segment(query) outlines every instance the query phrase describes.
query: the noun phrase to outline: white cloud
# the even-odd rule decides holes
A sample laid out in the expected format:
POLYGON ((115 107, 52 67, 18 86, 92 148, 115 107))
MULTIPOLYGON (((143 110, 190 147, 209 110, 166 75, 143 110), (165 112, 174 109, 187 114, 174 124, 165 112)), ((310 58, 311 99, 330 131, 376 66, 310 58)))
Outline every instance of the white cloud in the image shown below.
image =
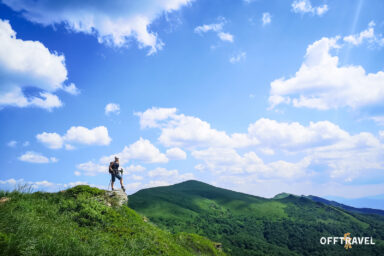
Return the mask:
POLYGON ((121 152, 111 155, 101 157, 97 163, 90 161, 83 163, 77 165, 77 169, 81 171, 86 175, 93 176, 102 173, 108 173, 108 167, 110 162, 113 161, 115 156, 119 157, 120 162, 120 166, 124 171, 126 173, 142 172, 147 169, 141 165, 132 164, 128 166, 125 165, 132 160, 147 163, 167 163, 169 160, 165 154, 161 153, 159 149, 154 146, 150 141, 142 138, 139 139, 139 140, 129 146, 125 146, 121 152))
POLYGON ((68 86, 64 86, 63 89, 65 91, 70 94, 75 95, 76 95, 80 94, 80 90, 76 87, 74 83, 70 83, 68 86))
POLYGON ((114 103, 110 103, 105 106, 105 113, 106 115, 113 114, 119 115, 120 113, 120 108, 119 104, 114 103))
POLYGON ((130 160, 137 160, 146 163, 166 163, 169 161, 166 155, 160 152, 160 150, 153 145, 150 141, 146 139, 140 138, 139 140, 129 146, 125 146, 122 152, 112 155, 103 157, 99 160, 103 163, 108 163, 113 160, 114 156, 118 156, 120 159, 120 163, 123 165, 130 160))
POLYGON ((141 176, 136 175, 132 175, 131 178, 136 181, 144 180, 143 179, 143 177, 141 176))
POLYGON ((24 147, 26 147, 30 145, 30 142, 29 141, 25 141, 22 145, 24 147))
POLYGON ((140 165, 129 165, 131 166, 125 167, 124 171, 133 172, 142 172, 146 170, 146 168, 140 165))
POLYGON ((379 71, 376 73, 367 73, 362 66, 356 66, 352 65, 346 66, 340 66, 338 57, 330 55, 330 50, 341 47, 337 44, 338 38, 323 38, 308 46, 304 61, 299 69, 293 77, 288 79, 280 78, 271 82, 271 88, 269 101, 272 108, 280 104, 291 104, 296 107, 304 107, 325 110, 335 108, 348 107, 355 108, 375 104, 380 104, 384 99, 384 71, 379 71))
POLYGON ((334 179, 341 179, 345 181, 350 181, 362 175, 364 171, 368 172, 383 169, 384 161, 381 156, 384 152, 384 145, 371 133, 363 132, 355 134, 351 134, 344 130, 334 123, 327 121, 311 122, 307 125, 303 125, 297 122, 281 122, 265 118, 261 118, 248 126, 247 132, 229 135, 223 131, 214 130, 210 124, 195 117, 178 114, 176 110, 172 110, 171 114, 165 115, 166 109, 153 108, 137 115, 144 118, 146 125, 142 127, 152 127, 161 130, 158 140, 167 147, 179 147, 183 150, 191 150, 193 157, 202 162, 196 164, 196 169, 200 171, 206 170, 219 171, 226 173, 249 173, 253 171, 263 178, 302 177, 309 173, 312 165, 322 169, 324 175, 334 179), (254 152, 259 152, 264 155, 273 155, 273 161, 266 162, 254 152), (239 154, 236 150, 240 150, 247 153, 239 154), (161 114, 161 119, 155 114, 161 114), (282 172, 281 168, 287 171, 282 172))
POLYGON ((179 170, 168 170, 164 168, 160 167, 157 168, 148 172, 148 176, 151 177, 158 177, 158 176, 162 177, 175 176, 179 174, 178 171, 179 170))
POLYGON ((16 147, 17 143, 17 141, 13 140, 11 142, 10 140, 7 144, 7 146, 12 147, 16 147))
POLYGON ((325 4, 321 6, 313 7, 310 1, 311 0, 295 0, 292 4, 292 8, 293 12, 298 13, 302 13, 302 14, 306 13, 310 13, 316 15, 321 16, 328 11, 328 6, 325 4))
POLYGON ((263 26, 267 25, 267 24, 271 23, 271 18, 272 18, 270 13, 266 12, 262 14, 262 22, 263 26))
POLYGON ((382 139, 384 139, 384 131, 382 130, 380 131, 379 132, 379 137, 382 139))
POLYGON ((219 31, 218 36, 222 41, 232 42, 234 41, 233 36, 232 34, 224 32, 220 32, 219 31))
POLYGON ((92 129, 89 129, 85 127, 79 126, 75 127, 71 127, 66 133, 63 140, 75 143, 93 145, 109 145, 111 141, 111 139, 108 134, 108 130, 107 128, 103 126, 99 126, 92 129))
POLYGON ((193 151, 192 156, 199 160, 201 160, 205 163, 198 168, 203 169, 207 169, 216 173, 240 174, 247 173, 252 173, 264 178, 294 178, 296 179, 306 175, 306 169, 311 162, 309 158, 305 158, 297 163, 292 163, 280 160, 266 164, 265 162, 252 151, 248 152, 241 156, 234 149, 224 148, 210 148, 205 150, 193 151))
POLYGON ((74 150, 75 148, 75 147, 69 144, 65 144, 64 147, 66 150, 74 150))
POLYGON ((220 40, 233 43, 234 41, 234 37, 232 34, 223 31, 224 23, 225 25, 226 21, 224 18, 219 18, 220 22, 219 23, 207 24, 202 25, 195 28, 194 31, 194 32, 199 34, 201 35, 204 33, 210 32, 211 31, 216 33, 220 40))
POLYGON ((22 155, 18 158, 20 161, 32 163, 54 163, 58 161, 58 159, 54 157, 51 157, 49 158, 39 153, 32 151, 28 151, 22 155))
POLYGON ((307 127, 302 125, 297 122, 286 123, 264 118, 262 118, 249 125, 248 130, 249 137, 257 139, 263 147, 272 148, 285 149, 290 151, 295 150, 301 150, 333 144, 349 138, 349 134, 338 126, 328 121, 312 122, 307 127))
POLYGON ((143 188, 159 187, 160 186, 167 186, 171 185, 171 183, 166 181, 157 180, 153 181, 151 180, 150 182, 143 186, 143 188))
POLYGON ((243 60, 245 60, 246 57, 246 53, 245 52, 241 52, 237 54, 231 57, 230 58, 229 60, 231 64, 232 62, 233 64, 239 62, 243 60))
POLYGON ((220 22, 222 23, 208 24, 206 24, 196 27, 194 30, 195 33, 199 33, 200 34, 205 33, 211 31, 217 32, 222 31, 224 24, 224 22, 220 22))
POLYGON ((167 157, 172 160, 183 160, 187 158, 187 154, 182 150, 179 148, 175 147, 167 150, 166 153, 167 157))
POLYGON ((139 116, 140 120, 140 125, 142 129, 147 128, 152 128, 159 127, 159 121, 162 121, 176 115, 177 109, 175 108, 159 108, 153 107, 150 109, 148 109, 144 112, 136 112, 135 115, 139 116))
MULTIPOLYGON (((85 127, 79 126, 74 126, 67 130, 66 134, 62 136, 56 133, 50 133, 44 132, 40 134, 36 135, 37 140, 52 149, 57 149, 62 148, 65 142, 90 145, 110 145, 111 139, 108 134, 108 129, 103 126, 96 127, 92 129, 89 129, 85 127)), ((65 144, 65 149, 69 150, 75 149, 71 144, 65 144)))
POLYGON ((52 93, 58 90, 63 90, 73 94, 78 91, 74 84, 64 85, 67 78, 67 70, 65 64, 65 57, 51 51, 38 41, 26 41, 16 38, 16 33, 12 28, 8 21, 0 20, 0 73, 2 73, 0 80, 2 86, 0 90, 0 107, 6 106, 23 107, 27 107, 31 106, 43 108, 49 110, 59 107, 63 105, 59 98, 52 93), (33 87, 39 89, 38 96, 29 95, 25 95, 22 90, 27 87, 33 87))
POLYGON ((83 174, 87 176, 95 176, 95 175, 103 173, 106 174, 108 173, 108 165, 103 165, 97 164, 91 161, 84 163, 82 163, 77 165, 76 168, 82 172, 76 171, 75 174, 76 176, 80 176, 80 174, 83 174))
POLYGON ((180 174, 178 170, 169 170, 165 168, 158 167, 148 172, 148 177, 155 179, 159 179, 157 180, 151 180, 148 184, 144 185, 144 187, 148 187, 155 186, 156 183, 159 186, 161 186, 173 184, 187 180, 195 179, 194 175, 192 173, 188 173, 180 174))
POLYGON ((155 19, 163 15, 180 9, 191 2, 190 0, 168 0, 160 1, 154 0, 134 2, 130 1, 122 1, 112 0, 107 2, 93 1, 82 1, 70 0, 59 3, 41 0, 31 2, 27 0, 4 0, 3 2, 15 11, 20 11, 25 18, 33 22, 44 25, 65 24, 69 30, 93 35, 97 36, 99 42, 119 47, 129 45, 129 40, 133 38, 138 42, 139 48, 150 48, 148 55, 152 54, 161 49, 164 45, 155 32, 150 31, 149 27, 155 19))
POLYGON ((58 134, 56 133, 51 133, 43 132, 43 133, 36 135, 37 140, 44 144, 46 146, 52 149, 57 149, 62 148, 64 139, 58 134))
POLYGON ((185 147, 189 148, 204 147, 212 147, 210 146, 219 147, 242 147, 257 144, 257 140, 250 140, 246 134, 237 134, 235 133, 229 136, 223 131, 212 129, 209 123, 192 116, 186 116, 182 114, 176 114, 177 109, 155 108, 151 108, 142 113, 136 113, 140 118, 140 123, 142 128, 150 127, 161 129, 161 134, 159 138, 160 143, 168 147, 185 147))
POLYGON ((365 41, 367 41, 371 44, 375 44, 379 46, 384 46, 384 38, 380 35, 376 35, 374 31, 375 22, 371 21, 368 25, 368 28, 358 34, 350 35, 344 37, 343 40, 348 43, 350 43, 356 46, 360 45, 361 44, 365 41))

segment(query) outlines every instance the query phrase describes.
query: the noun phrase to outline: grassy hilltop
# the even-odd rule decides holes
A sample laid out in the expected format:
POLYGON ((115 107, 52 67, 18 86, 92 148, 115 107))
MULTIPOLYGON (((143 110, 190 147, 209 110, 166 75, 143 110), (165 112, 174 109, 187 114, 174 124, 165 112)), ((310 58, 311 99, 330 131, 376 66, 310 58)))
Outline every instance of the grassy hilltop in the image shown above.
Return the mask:
POLYGON ((118 207, 116 201, 106 196, 105 191, 87 186, 79 186, 57 193, 41 193, 0 192, 0 244, 0 255, 77 255, 181 255, 225 255, 214 247, 213 242, 201 236, 182 232, 175 234, 164 231, 152 224, 147 222, 137 213, 125 205, 118 207))
POLYGON ((130 207, 147 216, 155 223, 164 228, 176 233, 181 231, 196 233, 222 243, 225 251, 230 255, 241 256, 254 255, 384 255, 384 216, 372 214, 362 214, 348 211, 342 208, 314 201, 309 198, 287 194, 281 194, 272 199, 268 199, 249 195, 215 187, 198 181, 187 181, 173 186, 159 187, 142 190, 130 196, 130 207), (342 236, 349 231, 352 236, 366 236, 373 237, 376 245, 372 246, 362 246, 356 245, 347 252, 342 245, 321 245, 319 241, 322 236, 342 236))

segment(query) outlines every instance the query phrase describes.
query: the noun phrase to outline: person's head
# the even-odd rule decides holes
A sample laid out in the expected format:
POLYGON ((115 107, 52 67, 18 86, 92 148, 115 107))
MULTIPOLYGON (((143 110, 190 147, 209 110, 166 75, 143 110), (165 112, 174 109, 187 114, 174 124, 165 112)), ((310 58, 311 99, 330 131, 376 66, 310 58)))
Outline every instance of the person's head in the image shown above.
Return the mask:
POLYGON ((119 159, 116 155, 115 158, 115 162, 119 162, 119 159))

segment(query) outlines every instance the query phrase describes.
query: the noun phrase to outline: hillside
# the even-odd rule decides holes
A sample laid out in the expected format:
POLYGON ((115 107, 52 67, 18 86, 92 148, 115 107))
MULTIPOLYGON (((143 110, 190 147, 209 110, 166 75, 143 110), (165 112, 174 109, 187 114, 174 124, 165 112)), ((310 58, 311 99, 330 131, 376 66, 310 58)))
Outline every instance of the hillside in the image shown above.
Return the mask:
POLYGON ((335 236, 342 236, 349 231, 352 236, 369 236, 374 238, 376 245, 372 246, 360 245, 348 251, 348 255, 384 255, 384 218, 379 215, 366 215, 350 212, 344 209, 314 201, 308 198, 286 194, 270 199, 245 194, 219 188, 197 181, 187 181, 173 186, 159 187, 142 190, 130 196, 130 207, 150 218, 150 220, 162 227, 176 233, 182 231, 196 233, 222 243, 225 251, 231 255, 345 255, 345 249, 340 245, 320 245, 320 237, 335 236))
POLYGON ((213 242, 200 236, 183 232, 172 234, 157 227, 125 205, 119 206, 116 197, 111 197, 103 190, 86 186, 79 186, 57 193, 41 193, 0 192, 0 255, 100 255, 225 255, 221 251, 215 248, 213 242))

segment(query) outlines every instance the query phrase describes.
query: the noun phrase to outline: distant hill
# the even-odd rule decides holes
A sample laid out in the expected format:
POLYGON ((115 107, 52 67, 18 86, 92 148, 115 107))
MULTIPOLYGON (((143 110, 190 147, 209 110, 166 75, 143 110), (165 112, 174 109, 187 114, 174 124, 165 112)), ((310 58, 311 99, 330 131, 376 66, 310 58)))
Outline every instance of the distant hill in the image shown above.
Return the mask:
POLYGON ((0 255, 61 255, 71 255, 75 256, 88 255, 125 255, 129 256, 174 255, 225 255, 222 251, 216 248, 214 243, 207 239, 198 235, 183 232, 172 234, 157 227, 125 205, 119 206, 126 198, 125 193, 109 193, 103 190, 82 185, 57 193, 44 193, 40 192, 32 193, 8 192, 0 191, 0 255))
POLYGON ((376 246, 356 246, 348 251, 348 255, 383 255, 384 249, 384 217, 379 215, 369 215, 351 211, 309 198, 287 194, 281 194, 271 199, 263 198, 220 188, 197 181, 187 181, 178 184, 141 190, 130 196, 130 207, 146 216, 160 227, 165 228, 175 233, 183 231, 194 233, 208 237, 212 240, 223 243, 224 251, 231 255, 239 256, 252 255, 345 255, 345 249, 340 245, 320 245, 320 238, 324 236, 342 236, 348 232, 353 236, 367 236, 375 238, 376 246))
POLYGON ((384 210, 367 208, 358 208, 354 207, 339 203, 335 201, 329 200, 319 197, 311 195, 310 195, 306 197, 317 202, 320 202, 325 204, 334 206, 339 207, 348 211, 353 212, 365 214, 376 214, 384 216, 384 210))

